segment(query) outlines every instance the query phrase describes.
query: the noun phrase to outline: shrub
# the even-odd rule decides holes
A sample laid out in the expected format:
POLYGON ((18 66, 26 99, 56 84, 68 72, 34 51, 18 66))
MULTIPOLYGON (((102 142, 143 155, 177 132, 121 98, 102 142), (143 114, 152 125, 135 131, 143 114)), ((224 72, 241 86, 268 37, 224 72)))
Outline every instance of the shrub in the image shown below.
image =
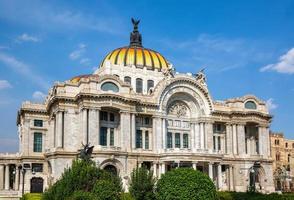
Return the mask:
POLYGON ((97 181, 106 179, 111 181, 120 191, 121 189, 121 184, 119 178, 113 176, 109 173, 96 167, 94 162, 90 161, 78 160, 74 160, 71 168, 65 170, 60 180, 59 180, 52 186, 43 194, 43 200, 63 200, 67 198, 72 196, 75 191, 79 191, 90 192, 92 191, 97 181))
POLYGON ((157 199, 160 200, 213 200, 217 199, 216 189, 212 181, 207 175, 195 170, 188 168, 179 168, 168 172, 162 175, 157 184, 157 199))
POLYGON ((121 193, 121 195, 120 200, 134 200, 134 199, 131 195, 130 193, 121 193))
POLYGON ((137 168, 132 171, 131 176, 131 180, 129 190, 132 196, 135 200, 150 200, 155 199, 154 189, 155 179, 153 178, 153 174, 145 168, 144 167, 142 168, 137 168))
POLYGON ((41 200, 41 198, 42 194, 40 193, 26 193, 26 195, 25 193, 21 199, 22 200, 41 200))
POLYGON ((101 181, 97 181, 92 191, 99 200, 119 200, 120 198, 120 194, 121 190, 118 188, 116 186, 111 180, 99 180, 101 181))
POLYGON ((94 194, 93 194, 89 192, 79 191, 75 191, 71 196, 66 199, 67 200, 97 200, 99 199, 95 197, 94 194))
POLYGON ((294 194, 281 194, 283 195, 275 194, 267 194, 255 193, 249 192, 251 193, 235 192, 218 192, 218 199, 221 200, 293 200, 294 198, 294 194))

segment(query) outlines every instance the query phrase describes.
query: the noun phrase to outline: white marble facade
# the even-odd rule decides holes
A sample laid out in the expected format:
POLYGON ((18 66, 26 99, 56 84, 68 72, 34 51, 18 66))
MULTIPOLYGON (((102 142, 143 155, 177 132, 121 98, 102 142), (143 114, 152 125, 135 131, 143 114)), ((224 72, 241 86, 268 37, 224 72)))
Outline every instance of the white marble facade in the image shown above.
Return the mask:
POLYGON ((72 162, 77 156, 82 144, 89 143, 94 146, 93 159, 99 167, 116 172, 121 177, 126 191, 131 171, 138 166, 143 165, 152 170, 156 177, 175 167, 190 167, 208 174, 215 183, 219 190, 246 191, 250 184, 250 174, 253 168, 256 173, 256 189, 262 192, 274 192, 272 165, 270 154, 269 127, 272 118, 267 109, 264 102, 251 95, 220 101, 214 101, 211 96, 207 87, 205 74, 201 71, 196 75, 182 74, 172 71, 172 65, 168 64, 168 68, 156 67, 154 60, 152 69, 145 66, 117 62, 113 63, 108 55, 94 74, 76 77, 68 81, 56 83, 50 90, 45 102, 40 104, 28 102, 23 103, 18 113, 17 121, 20 147, 18 154, 0 154, 0 191, 21 192, 29 192, 42 184, 43 190, 58 179, 65 168, 70 166, 72 162), (137 78, 142 79, 142 92, 137 91, 137 78), (153 80, 153 86, 148 88, 148 80, 153 80), (32 178, 40 184, 32 186, 32 178), (26 167, 23 189, 23 171, 26 167), (125 76, 132 78, 129 82, 125 80, 125 76))

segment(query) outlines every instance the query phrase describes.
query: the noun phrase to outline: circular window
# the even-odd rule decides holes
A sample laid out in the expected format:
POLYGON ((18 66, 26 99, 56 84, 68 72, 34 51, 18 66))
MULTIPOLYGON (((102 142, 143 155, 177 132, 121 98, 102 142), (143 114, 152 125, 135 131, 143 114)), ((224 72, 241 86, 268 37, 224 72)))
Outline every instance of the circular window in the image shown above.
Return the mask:
POLYGON ((257 107, 255 103, 256 102, 251 101, 247 101, 245 104, 245 108, 248 109, 256 109, 257 107))
POLYGON ((108 91, 119 92, 119 89, 117 85, 111 82, 105 82, 107 83, 103 83, 101 87, 102 90, 104 91, 108 91))

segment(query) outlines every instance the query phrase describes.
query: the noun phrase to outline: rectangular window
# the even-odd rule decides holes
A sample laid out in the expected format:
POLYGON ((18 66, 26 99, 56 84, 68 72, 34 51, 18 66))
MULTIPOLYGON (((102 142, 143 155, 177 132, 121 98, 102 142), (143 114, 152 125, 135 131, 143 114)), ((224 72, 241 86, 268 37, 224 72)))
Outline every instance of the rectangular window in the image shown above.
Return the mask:
POLYGON ((142 130, 137 130, 136 133, 136 148, 142 148, 142 130))
POLYGON ((34 122, 34 126, 37 127, 43 127, 43 120, 39 120, 35 119, 34 122))
POLYGON ((221 137, 218 137, 218 150, 221 150, 221 137))
POLYGON ((188 139, 188 137, 189 139, 188 134, 183 134, 183 148, 188 148, 189 144, 188 139))
POLYGON ((147 131, 145 131, 145 149, 149 149, 149 132, 147 131))
POLYGON ((110 128, 110 146, 114 146, 114 128, 110 128))
POLYGON ((43 172, 43 164, 41 163, 32 163, 32 171, 35 172, 43 172))
POLYGON ((100 120, 104 121, 108 121, 107 113, 108 115, 108 113, 104 111, 101 111, 100 114, 100 120))
POLYGON ((150 118, 149 117, 145 117, 145 125, 149 125, 150 123, 150 118))
POLYGON ((115 120, 115 118, 114 113, 110 113, 110 121, 114 122, 115 120))
POLYGON ((173 133, 169 132, 167 134, 167 148, 172 148, 172 134, 173 133))
POLYGON ((177 120, 175 122, 175 126, 177 127, 181 127, 181 121, 177 120))
POLYGON ((105 146, 107 146, 107 128, 105 127, 101 127, 100 130, 100 145, 105 146))
POLYGON ((180 148, 181 146, 180 147, 181 143, 180 133, 175 133, 175 148, 180 148))
POLYGON ((34 135, 34 140, 33 151, 36 152, 42 152, 42 133, 39 133, 35 132, 34 135))

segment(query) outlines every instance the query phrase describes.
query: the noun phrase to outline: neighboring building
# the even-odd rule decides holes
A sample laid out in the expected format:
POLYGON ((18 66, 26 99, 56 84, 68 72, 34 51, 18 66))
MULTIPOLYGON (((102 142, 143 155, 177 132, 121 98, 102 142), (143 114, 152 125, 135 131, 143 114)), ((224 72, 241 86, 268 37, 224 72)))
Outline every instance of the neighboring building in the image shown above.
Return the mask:
POLYGON ((23 103, 18 113, 17 121, 20 147, 18 155, 0 155, 0 183, 1 189, 13 191, 22 191, 23 174, 19 173, 25 168, 24 187, 25 192, 44 190, 49 185, 54 183, 61 175, 65 168, 70 166, 82 145, 89 142, 94 145, 93 158, 98 166, 121 176, 126 189, 129 182, 130 173, 135 167, 143 165, 153 170, 154 176, 160 177, 163 173, 176 167, 190 167, 205 172, 213 179, 219 190, 246 191, 250 185, 255 187, 262 192, 274 192, 272 161, 270 155, 269 128, 272 117, 269 113, 264 102, 251 95, 231 99, 224 101, 213 101, 207 86, 205 74, 200 70, 195 76, 190 73, 182 74, 173 71, 172 66, 159 52, 142 47, 142 39, 135 20, 129 46, 116 49, 108 54, 94 74, 77 76, 68 81, 57 83, 52 87, 44 103, 40 104, 27 102, 23 103))
POLYGON ((274 181, 276 190, 289 191, 294 191, 294 140, 285 139, 283 133, 270 133, 271 147, 271 154, 273 161, 274 181))

